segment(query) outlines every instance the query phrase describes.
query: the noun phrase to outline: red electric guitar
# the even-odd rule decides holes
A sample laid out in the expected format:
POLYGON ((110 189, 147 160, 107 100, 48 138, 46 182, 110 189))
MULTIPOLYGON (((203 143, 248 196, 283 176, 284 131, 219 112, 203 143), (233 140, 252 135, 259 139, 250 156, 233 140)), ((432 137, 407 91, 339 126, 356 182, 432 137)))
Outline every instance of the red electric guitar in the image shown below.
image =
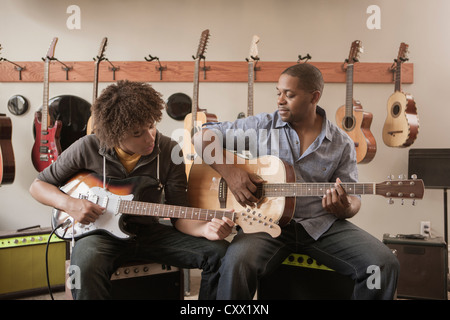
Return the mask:
POLYGON ((354 99, 353 94, 353 71, 354 63, 359 61, 359 53, 362 52, 362 45, 361 41, 357 40, 352 43, 347 63, 346 78, 346 104, 340 107, 336 113, 336 124, 347 133, 354 142, 357 156, 357 163, 368 163, 374 158, 376 151, 376 142, 374 137, 370 130, 373 115, 369 112, 365 112, 362 107, 360 102, 354 99))
POLYGON ((32 161, 35 168, 39 172, 43 170, 56 160, 61 152, 60 139, 60 135, 62 127, 62 122, 58 120, 54 122, 53 126, 51 126, 51 119, 49 113, 49 77, 50 61, 53 60, 55 48, 58 38, 54 37, 44 61, 44 81, 43 102, 42 111, 35 113, 34 123, 36 132, 35 142, 32 151, 32 161))

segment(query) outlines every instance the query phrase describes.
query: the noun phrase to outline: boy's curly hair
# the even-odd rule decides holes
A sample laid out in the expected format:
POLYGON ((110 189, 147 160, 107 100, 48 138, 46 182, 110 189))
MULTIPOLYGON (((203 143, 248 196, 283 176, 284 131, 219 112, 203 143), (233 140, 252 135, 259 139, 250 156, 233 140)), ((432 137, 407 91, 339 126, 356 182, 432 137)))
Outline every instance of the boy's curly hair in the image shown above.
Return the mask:
POLYGON ((94 125, 94 132, 101 142, 102 145, 110 148, 118 146, 120 141, 126 132, 138 126, 148 125, 151 123, 157 124, 162 118, 162 111, 165 105, 160 93, 155 90, 150 84, 125 80, 122 80, 105 88, 92 106, 91 111, 93 115, 94 125))

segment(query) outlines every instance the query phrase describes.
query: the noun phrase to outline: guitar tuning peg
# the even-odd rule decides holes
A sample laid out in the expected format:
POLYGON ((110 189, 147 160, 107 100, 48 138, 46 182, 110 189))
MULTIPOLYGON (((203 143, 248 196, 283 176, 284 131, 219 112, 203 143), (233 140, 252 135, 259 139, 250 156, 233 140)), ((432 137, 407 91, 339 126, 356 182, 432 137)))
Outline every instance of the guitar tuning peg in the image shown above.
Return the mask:
POLYGON ((389 198, 388 203, 389 204, 393 204, 394 202, 395 201, 391 198, 389 198))
POLYGON ((414 207, 416 205, 416 201, 417 200, 413 199, 412 204, 414 207))
POLYGON ((397 177, 401 180, 407 179, 405 178, 407 177, 403 174, 401 174, 397 177))
POLYGON ((392 180, 392 175, 388 175, 387 178, 387 179, 392 180))
POLYGON ((411 177, 413 180, 417 180, 417 175, 416 174, 412 174, 411 177))
POLYGON ((404 205, 404 199, 401 199, 401 205, 404 205))

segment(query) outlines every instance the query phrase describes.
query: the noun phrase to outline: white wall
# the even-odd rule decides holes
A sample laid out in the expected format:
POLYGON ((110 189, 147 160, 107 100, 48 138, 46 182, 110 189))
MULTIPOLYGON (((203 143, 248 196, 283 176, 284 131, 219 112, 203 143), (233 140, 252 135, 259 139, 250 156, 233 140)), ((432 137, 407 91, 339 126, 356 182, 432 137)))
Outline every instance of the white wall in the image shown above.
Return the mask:
MULTIPOLYGON (((46 0, 35 1, 17 0, 0 0, 0 42, 3 48, 0 56, 13 61, 38 61, 44 56, 53 37, 59 37, 55 56, 62 61, 89 61, 96 55, 102 38, 108 36, 107 57, 112 61, 143 61, 144 56, 155 55, 163 61, 192 61, 202 29, 210 28, 211 36, 205 58, 211 61, 242 61, 247 57, 251 39, 254 34, 260 35, 259 54, 262 61, 296 61, 298 55, 310 53, 314 62, 341 62, 347 57, 352 40, 362 40, 365 50, 361 57, 362 62, 394 62, 401 41, 410 44, 410 62, 414 63, 414 83, 403 87, 404 91, 411 93, 417 104, 420 122, 420 132, 412 148, 450 148, 450 134, 447 130, 450 117, 450 108, 446 105, 450 73, 450 43, 447 39, 450 28, 450 2, 445 0, 380 0, 313 1, 289 0, 181 0, 159 1, 135 0, 126 1, 46 0), (365 22, 369 17, 365 10, 374 3, 381 8, 381 30, 369 30, 365 22), (65 23, 70 16, 65 9, 74 3, 81 8, 81 30, 69 30, 65 23)), ((32 134, 33 114, 42 105, 42 83, 0 83, 0 112, 8 114, 13 122, 13 144, 16 162, 16 178, 13 184, 0 187, 0 230, 11 230, 37 224, 49 227, 51 210, 34 201, 27 190, 37 173, 31 163, 31 151, 34 141, 32 134), (7 109, 7 101, 13 94, 22 94, 30 101, 30 110, 23 116, 12 116, 7 109)), ((413 207, 409 203, 388 205, 386 199, 376 196, 364 196, 362 209, 353 221, 380 239, 384 233, 418 233, 421 220, 431 220, 433 235, 443 236, 443 190, 426 190, 424 199, 413 207)), ((381 134, 386 115, 386 102, 394 89, 392 84, 354 84, 354 95, 373 116, 371 131, 375 137, 378 148, 375 158, 368 164, 359 165, 360 180, 364 182, 382 182, 388 174, 407 174, 408 149, 396 149, 385 146, 381 134)), ((200 106, 217 115, 220 120, 233 120, 239 112, 246 110, 247 96, 247 83, 201 83, 200 88, 200 106)), ((320 104, 334 121, 335 112, 345 101, 345 84, 327 84, 320 104)), ((271 112, 276 106, 275 83, 255 83, 255 112, 271 112)), ((50 97, 62 94, 72 94, 91 101, 92 83, 50 83, 50 97)), ((176 91, 192 95, 192 83, 162 83, 153 84, 167 98, 176 91)), ((183 121, 174 121, 166 115, 158 128, 169 136, 175 129, 183 127, 183 121)), ((109 83, 100 83, 100 91, 109 83)))

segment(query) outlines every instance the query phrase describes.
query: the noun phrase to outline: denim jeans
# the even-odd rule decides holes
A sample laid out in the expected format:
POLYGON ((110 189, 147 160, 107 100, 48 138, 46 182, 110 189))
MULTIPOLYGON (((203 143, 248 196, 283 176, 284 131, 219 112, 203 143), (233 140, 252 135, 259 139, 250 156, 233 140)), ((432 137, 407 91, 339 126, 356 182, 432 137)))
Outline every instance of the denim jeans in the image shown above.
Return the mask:
POLYGON ((363 230, 346 220, 337 220, 326 233, 321 236, 317 241, 310 237, 301 225, 293 221, 282 229, 281 235, 277 238, 272 238, 265 233, 245 234, 240 232, 234 238, 230 245, 219 269, 220 276, 217 299, 253 299, 256 291, 258 279, 276 269, 290 253, 297 252, 306 254, 337 272, 351 277, 355 283, 352 299, 393 299, 395 292, 398 278, 399 264, 397 258, 386 245, 363 230), (380 276, 375 285, 371 282, 374 276, 380 276), (376 269, 380 271, 375 275, 372 270, 376 269))
POLYGON ((129 261, 149 260, 158 263, 183 268, 197 268, 202 269, 202 276, 199 295, 199 299, 215 299, 218 280, 218 270, 221 259, 224 255, 229 243, 225 241, 213 241, 184 234, 173 227, 156 223, 140 229, 138 236, 131 240, 119 240, 109 235, 101 234, 92 234, 78 240, 73 249, 71 260, 71 266, 76 266, 79 271, 79 284, 73 284, 72 294, 75 299, 109 299, 112 285, 110 278, 113 272, 122 264, 129 261))

